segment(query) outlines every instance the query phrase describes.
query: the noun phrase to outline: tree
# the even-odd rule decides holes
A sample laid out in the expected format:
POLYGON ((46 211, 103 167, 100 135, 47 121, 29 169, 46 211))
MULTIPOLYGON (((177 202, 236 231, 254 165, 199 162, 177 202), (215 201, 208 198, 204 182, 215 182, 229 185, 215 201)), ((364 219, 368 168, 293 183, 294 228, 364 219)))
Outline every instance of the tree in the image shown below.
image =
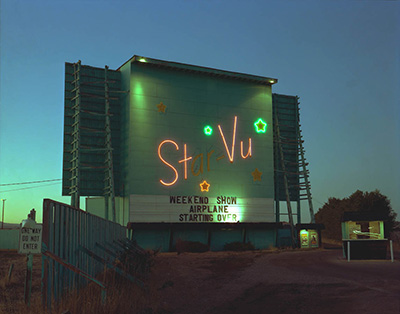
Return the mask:
POLYGON ((396 213, 392 210, 389 199, 378 190, 371 192, 363 192, 358 190, 349 197, 343 199, 333 198, 329 198, 327 203, 322 206, 316 214, 316 223, 324 224, 325 228, 323 232, 323 237, 336 240, 342 240, 341 229, 341 219, 344 212, 372 212, 381 214, 385 219, 385 237, 386 239, 395 226, 396 213))

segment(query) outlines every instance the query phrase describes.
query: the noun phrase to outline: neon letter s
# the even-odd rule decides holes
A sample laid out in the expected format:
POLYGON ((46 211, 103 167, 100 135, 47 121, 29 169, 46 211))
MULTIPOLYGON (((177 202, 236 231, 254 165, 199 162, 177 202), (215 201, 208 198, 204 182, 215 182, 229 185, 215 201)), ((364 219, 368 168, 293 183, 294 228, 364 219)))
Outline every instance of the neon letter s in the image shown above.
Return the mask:
POLYGON ((166 143, 171 143, 175 145, 177 151, 178 149, 179 151, 179 147, 177 143, 171 140, 164 140, 159 144, 158 151, 158 155, 162 162, 168 166, 173 170, 175 174, 175 178, 172 182, 168 183, 165 182, 161 179, 159 180, 161 184, 165 185, 166 186, 170 186, 174 184, 175 184, 178 179, 178 173, 176 169, 170 164, 163 159, 161 155, 161 147, 166 143))

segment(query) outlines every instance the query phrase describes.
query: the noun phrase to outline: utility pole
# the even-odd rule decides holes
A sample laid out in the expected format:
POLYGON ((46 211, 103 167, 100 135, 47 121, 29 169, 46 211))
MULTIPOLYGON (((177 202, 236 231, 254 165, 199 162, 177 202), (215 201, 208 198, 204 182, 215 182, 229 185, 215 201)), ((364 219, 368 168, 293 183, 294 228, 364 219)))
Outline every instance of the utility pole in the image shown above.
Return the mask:
POLYGON ((2 199, 3 203, 2 212, 2 229, 4 229, 4 213, 5 203, 6 199, 2 199))

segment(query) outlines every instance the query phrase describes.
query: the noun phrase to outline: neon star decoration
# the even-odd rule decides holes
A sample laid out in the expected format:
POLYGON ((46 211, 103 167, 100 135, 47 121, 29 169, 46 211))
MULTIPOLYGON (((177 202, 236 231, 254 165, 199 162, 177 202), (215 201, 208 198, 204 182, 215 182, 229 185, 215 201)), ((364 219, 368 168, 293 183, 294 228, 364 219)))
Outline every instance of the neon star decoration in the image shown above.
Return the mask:
POLYGON ((205 179, 202 183, 200 183, 201 192, 207 192, 209 191, 210 183, 209 185, 205 179))
POLYGON ((165 111, 167 106, 162 103, 164 102, 159 102, 161 103, 157 105, 158 111, 159 112, 165 113, 165 111))
POLYGON ((267 123, 265 122, 260 118, 254 123, 255 128, 257 133, 266 133, 267 127, 267 123))
POLYGON ((252 172, 253 180, 256 181, 261 181, 262 172, 260 172, 257 168, 252 172))
POLYGON ((209 136, 212 135, 213 129, 212 130, 211 126, 208 125, 204 127, 204 131, 205 135, 209 136))

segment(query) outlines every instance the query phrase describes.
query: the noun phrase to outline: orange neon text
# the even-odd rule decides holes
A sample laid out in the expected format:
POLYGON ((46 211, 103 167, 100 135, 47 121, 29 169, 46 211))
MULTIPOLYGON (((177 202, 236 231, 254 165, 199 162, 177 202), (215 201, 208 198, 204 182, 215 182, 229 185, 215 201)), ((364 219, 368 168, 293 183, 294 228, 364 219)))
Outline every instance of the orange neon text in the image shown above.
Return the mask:
POLYGON ((243 149, 243 141, 240 142, 241 146, 241 157, 244 159, 248 158, 246 157, 251 157, 252 155, 252 149, 251 142, 251 138, 249 138, 249 146, 248 151, 246 155, 247 156, 244 156, 243 149))
MULTIPOLYGON (((211 156, 214 152, 214 149, 207 153, 207 158, 203 157, 202 153, 195 156, 188 156, 188 150, 187 145, 185 142, 183 145, 183 159, 179 160, 178 163, 183 163, 184 179, 187 180, 188 176, 188 162, 191 161, 190 169, 193 176, 198 176, 203 172, 204 168, 203 164, 205 159, 207 163, 207 171, 210 171, 210 162, 211 156)), ((168 167, 173 171, 173 179, 169 182, 159 178, 160 183, 165 186, 172 186, 178 181, 179 177, 178 170, 170 163, 165 160, 162 154, 163 150, 169 148, 163 146, 168 144, 172 144, 178 152, 179 150, 179 145, 175 141, 168 139, 161 141, 158 147, 158 155, 161 161, 168 167)), ((231 148, 229 150, 221 125, 218 125, 218 127, 221 137, 223 143, 230 163, 233 163, 234 159, 235 148, 236 142, 237 116, 235 116, 234 119, 233 127, 231 148)), ((248 148, 245 156, 244 150, 244 146, 243 141, 240 141, 240 151, 242 159, 246 159, 252 156, 252 141, 250 137, 248 140, 248 148)), ((225 157, 225 155, 219 155, 215 157, 217 161, 225 157)))
POLYGON ((166 186, 170 186, 174 184, 175 184, 178 179, 179 176, 177 170, 170 164, 163 159, 161 153, 161 147, 166 143, 171 143, 175 145, 177 151, 178 149, 179 151, 179 147, 177 143, 171 140, 165 140, 161 142, 158 147, 158 155, 162 162, 172 169, 173 170, 175 174, 175 178, 172 182, 168 183, 167 183, 160 179, 160 183, 166 186))
POLYGON ((230 162, 233 163, 234 157, 234 151, 236 134, 237 116, 235 116, 234 121, 233 137, 232 141, 232 145, 231 154, 229 151, 222 129, 220 125, 218 125, 218 128, 220 132, 225 148, 229 158, 230 162))
POLYGON ((187 153, 186 144, 184 144, 184 159, 180 160, 179 163, 180 163, 184 162, 184 177, 186 181, 187 178, 187 161, 192 159, 192 157, 187 157, 187 153))

